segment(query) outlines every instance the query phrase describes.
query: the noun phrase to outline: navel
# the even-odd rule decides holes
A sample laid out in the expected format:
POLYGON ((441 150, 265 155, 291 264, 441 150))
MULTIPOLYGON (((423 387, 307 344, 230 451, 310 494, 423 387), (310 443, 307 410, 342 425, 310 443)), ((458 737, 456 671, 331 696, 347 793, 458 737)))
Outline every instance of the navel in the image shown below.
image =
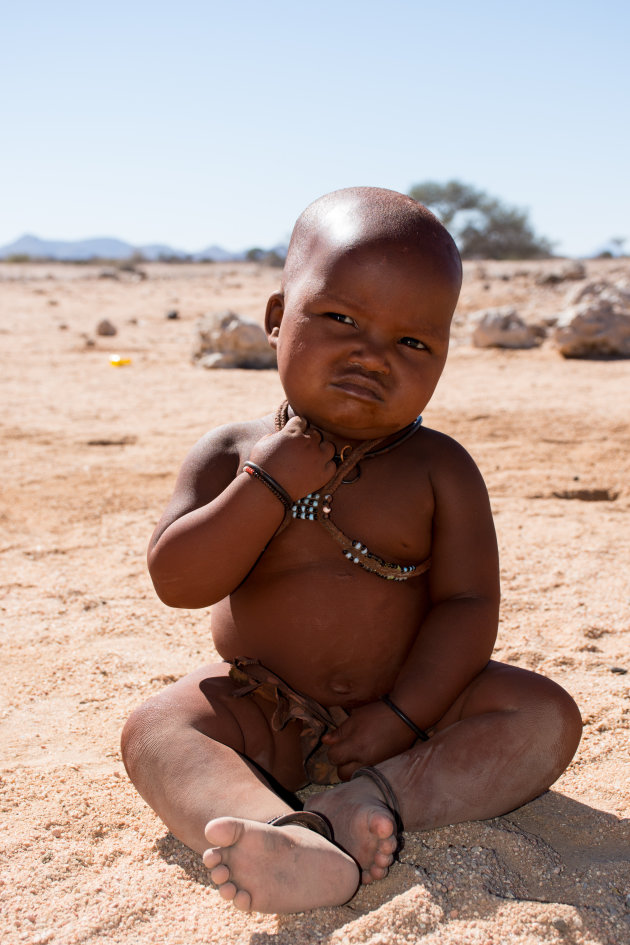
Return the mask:
POLYGON ((346 695, 352 692, 353 688, 352 684, 348 681, 344 679, 332 679, 328 684, 330 689, 338 695, 346 695))

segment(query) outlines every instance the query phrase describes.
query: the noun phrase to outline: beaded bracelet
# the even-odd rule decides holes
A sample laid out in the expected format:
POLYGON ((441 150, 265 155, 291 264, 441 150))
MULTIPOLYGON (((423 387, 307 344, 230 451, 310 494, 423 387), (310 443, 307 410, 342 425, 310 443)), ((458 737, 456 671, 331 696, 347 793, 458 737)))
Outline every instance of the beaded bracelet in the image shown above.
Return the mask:
POLYGON ((267 487, 284 506, 288 510, 292 508, 293 501, 284 488, 261 467, 255 463, 248 461, 243 464, 243 471, 254 477, 267 486, 267 487))
POLYGON ((418 738, 424 741, 429 740, 429 735, 415 724, 398 706, 394 704, 388 696, 385 695, 380 697, 383 702, 415 733, 418 738))

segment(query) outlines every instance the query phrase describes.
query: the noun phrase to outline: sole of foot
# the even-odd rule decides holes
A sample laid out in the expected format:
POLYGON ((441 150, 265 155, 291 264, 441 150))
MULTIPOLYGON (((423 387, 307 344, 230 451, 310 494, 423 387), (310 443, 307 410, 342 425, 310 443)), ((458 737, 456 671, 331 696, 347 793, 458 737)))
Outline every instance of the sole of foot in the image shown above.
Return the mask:
POLYGON ((393 861, 398 844, 397 829, 393 815, 373 782, 366 778, 357 778, 351 781, 340 784, 311 798, 305 808, 323 814, 332 824, 336 842, 358 862, 362 871, 362 883, 367 884, 385 878, 393 861))
POLYGON ((320 835, 304 827, 294 825, 278 827, 239 818, 223 817, 209 822, 204 833, 209 846, 203 855, 203 861, 221 896, 240 910, 267 913, 296 913, 326 906, 341 905, 353 897, 359 885, 359 870, 353 858, 320 835))

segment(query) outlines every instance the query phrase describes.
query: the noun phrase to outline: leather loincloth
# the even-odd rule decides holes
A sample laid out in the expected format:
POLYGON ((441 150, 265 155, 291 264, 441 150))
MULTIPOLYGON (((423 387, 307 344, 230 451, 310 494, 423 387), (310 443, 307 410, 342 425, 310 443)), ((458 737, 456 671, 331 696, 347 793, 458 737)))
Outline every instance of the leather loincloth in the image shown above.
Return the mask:
POLYGON ((233 693, 235 699, 254 693, 260 698, 275 705, 271 723, 273 731, 280 732, 293 719, 301 721, 302 727, 300 735, 303 763, 306 776, 312 784, 334 784, 340 782, 336 766, 329 761, 326 747, 321 740, 323 735, 337 728, 349 716, 345 709, 337 706, 325 707, 312 698, 294 689, 278 676, 259 662, 251 659, 234 659, 231 663, 230 678, 242 686, 233 693))

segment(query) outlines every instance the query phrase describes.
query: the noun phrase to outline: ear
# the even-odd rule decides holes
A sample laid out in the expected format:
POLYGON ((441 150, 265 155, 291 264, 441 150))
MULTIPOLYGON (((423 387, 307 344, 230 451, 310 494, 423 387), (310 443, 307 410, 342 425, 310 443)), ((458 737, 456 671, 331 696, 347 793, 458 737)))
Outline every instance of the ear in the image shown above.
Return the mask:
POLYGON ((267 335, 268 342, 273 349, 277 349, 277 343, 284 310, 284 296, 282 292, 278 292, 273 294, 268 300, 265 317, 265 328, 267 335))

